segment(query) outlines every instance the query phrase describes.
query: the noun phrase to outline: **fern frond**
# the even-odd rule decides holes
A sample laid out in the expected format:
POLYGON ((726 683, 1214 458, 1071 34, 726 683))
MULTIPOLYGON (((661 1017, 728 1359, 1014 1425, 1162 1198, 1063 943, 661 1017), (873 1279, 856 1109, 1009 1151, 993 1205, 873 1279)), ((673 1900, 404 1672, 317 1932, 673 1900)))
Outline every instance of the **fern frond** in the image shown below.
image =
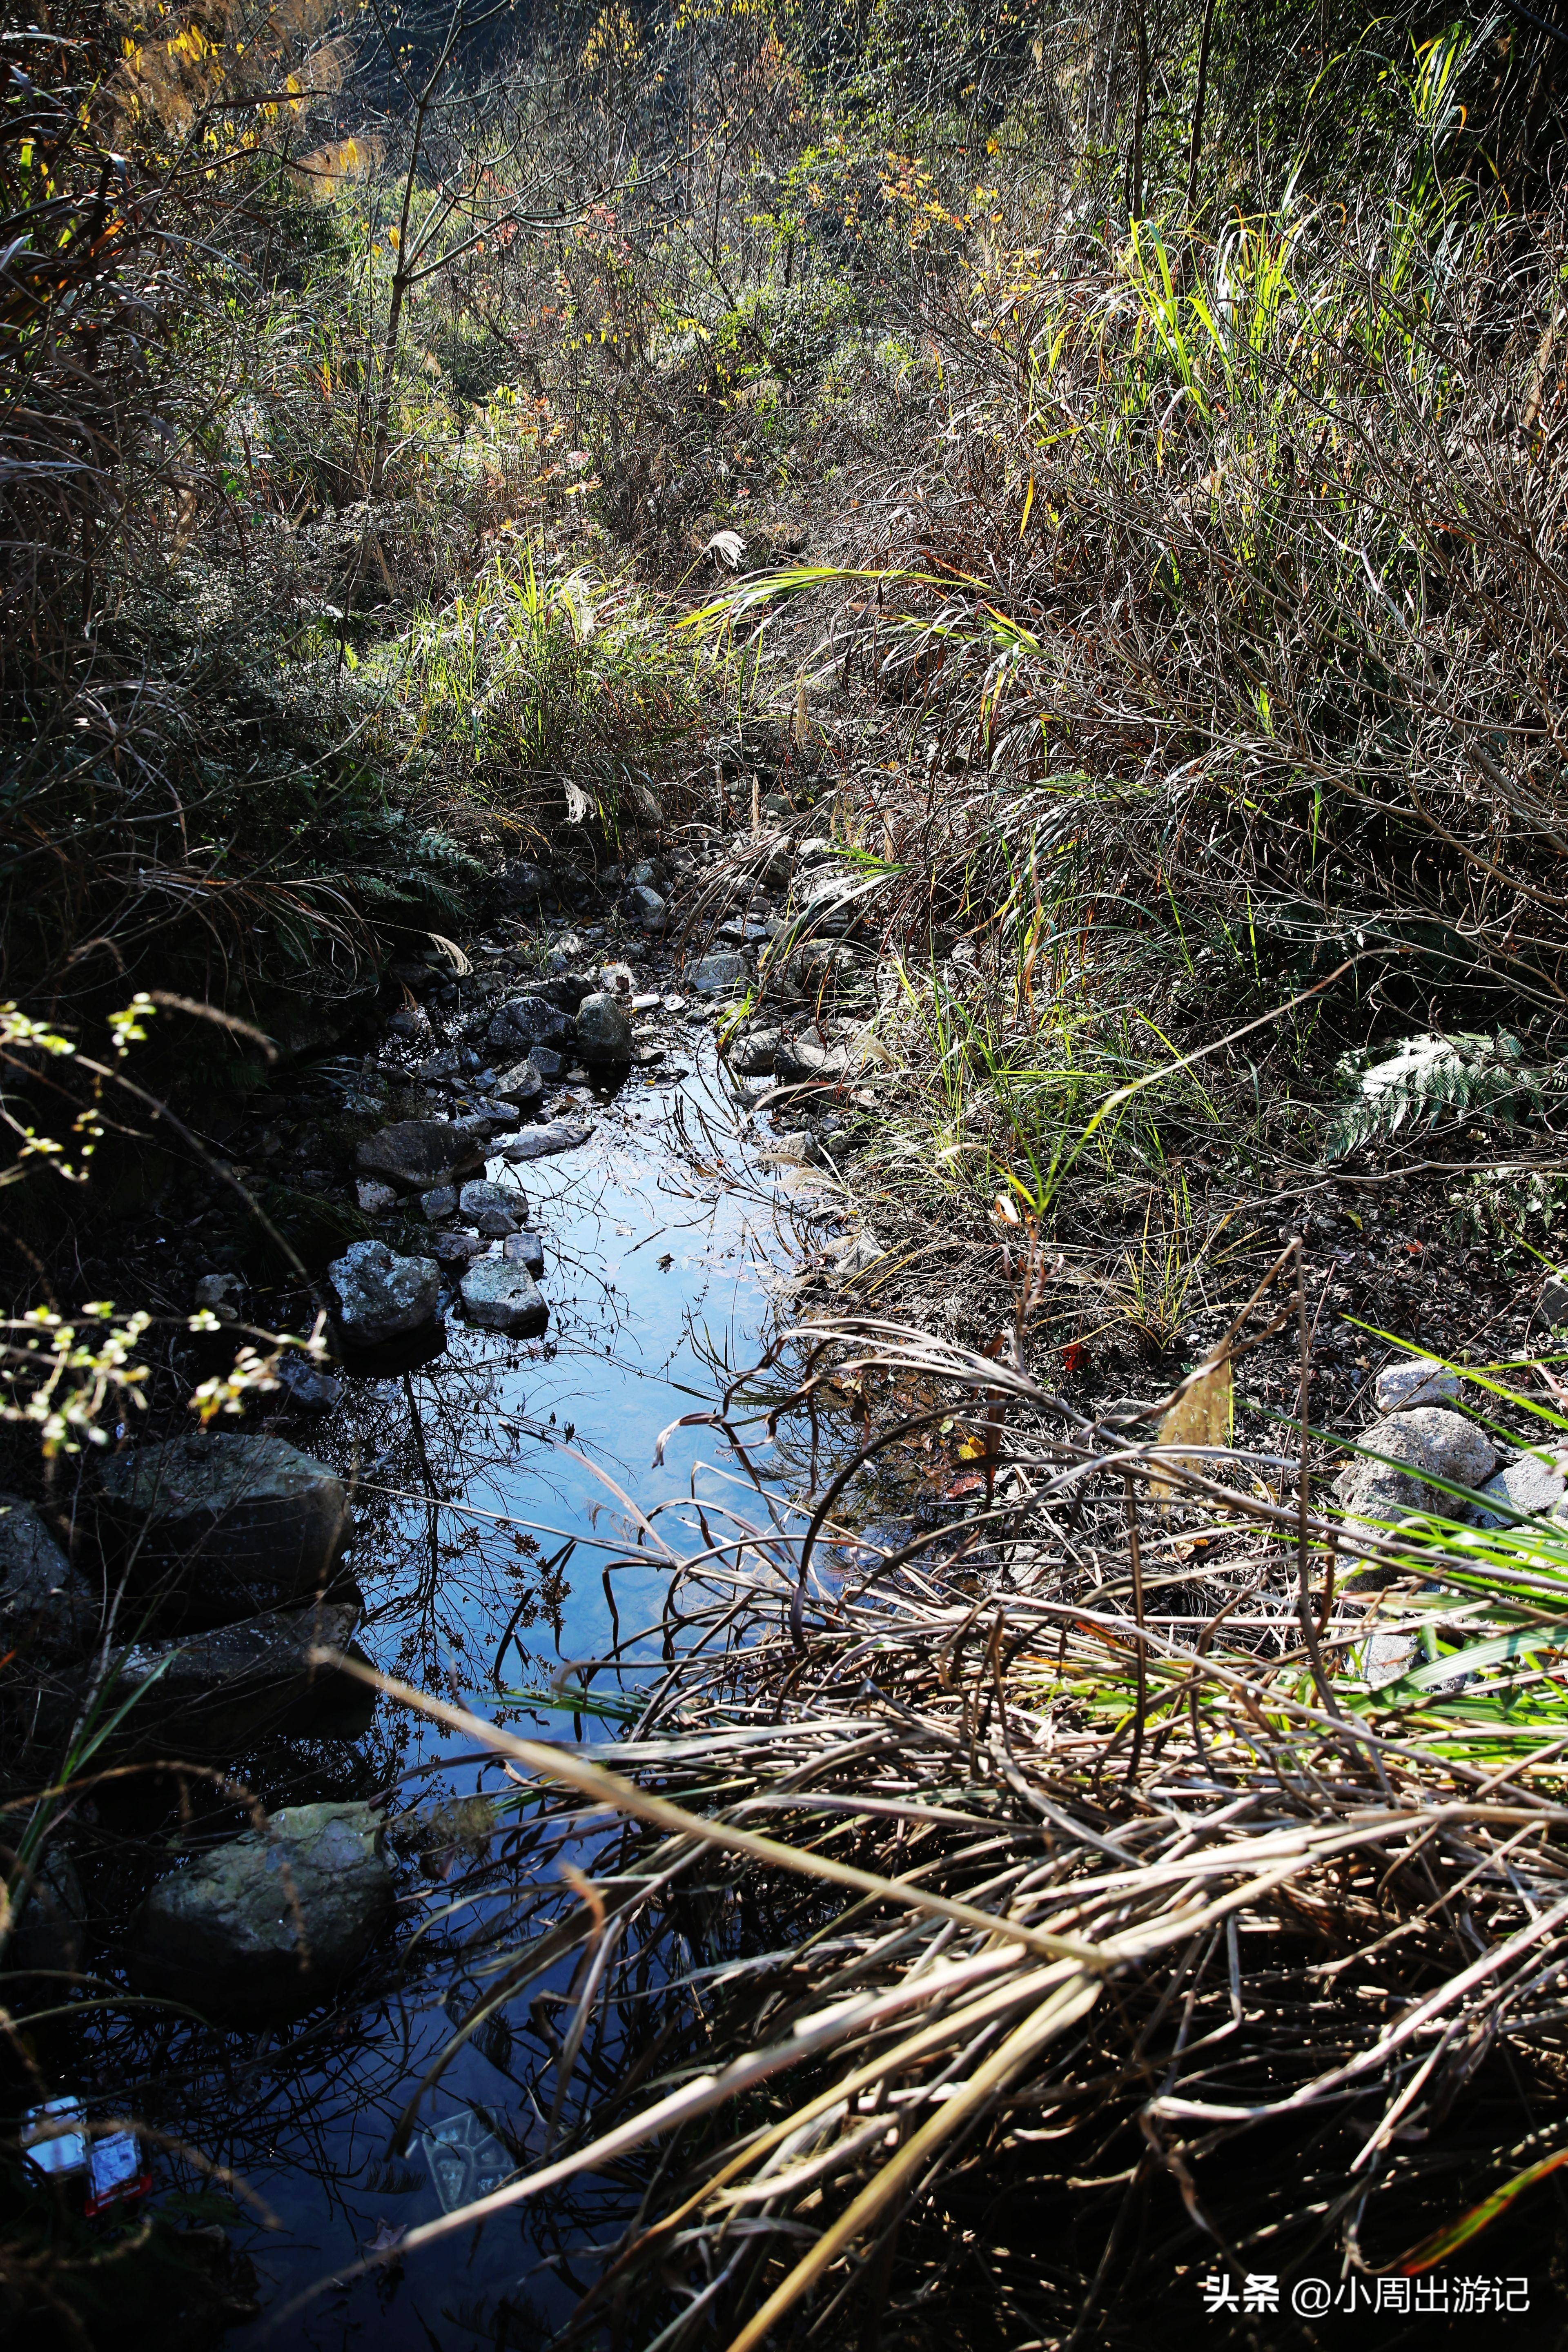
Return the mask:
POLYGON ((1342 1057, 1335 1071, 1341 1084, 1352 1090, 1352 1099, 1331 1118, 1323 1138, 1323 1157, 1331 1161, 1369 1142, 1392 1137, 1406 1127, 1415 1131, 1432 1127, 1446 1109, 1468 1116, 1512 1118, 1518 1096, 1539 1091, 1542 1075, 1525 1064, 1520 1040, 1508 1034, 1456 1033, 1448 1035, 1429 1033, 1405 1040, 1394 1051, 1374 1060, 1365 1050, 1342 1057))

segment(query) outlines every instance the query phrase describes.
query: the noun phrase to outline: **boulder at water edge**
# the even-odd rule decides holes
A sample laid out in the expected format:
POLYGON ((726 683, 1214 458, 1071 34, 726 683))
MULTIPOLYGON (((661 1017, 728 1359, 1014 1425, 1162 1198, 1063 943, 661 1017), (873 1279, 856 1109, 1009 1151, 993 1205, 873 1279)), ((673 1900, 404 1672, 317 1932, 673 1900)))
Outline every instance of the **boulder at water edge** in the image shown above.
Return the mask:
POLYGON ((461 1281, 461 1297, 468 1320, 480 1328, 500 1331, 515 1337, 531 1337, 542 1332, 548 1322, 548 1307, 526 1265, 501 1258, 486 1258, 472 1265, 461 1281))
POLYGON ((97 1626, 98 1613, 89 1583, 71 1565, 33 1505, 20 1498, 0 1493, 0 1648, 49 1662, 77 1654, 90 1643, 97 1626))
POLYGON ((132 1585, 141 1593, 154 1592, 184 1622, 219 1624, 297 1599, 327 1584, 348 1531, 348 1507, 343 1486, 330 1468, 278 1437, 203 1431, 130 1450, 101 1465, 107 1527, 129 1553, 132 1585))
POLYGON ((485 1034, 491 1046, 525 1053, 534 1045, 559 1045, 569 1041, 574 1032, 572 1018, 541 993, 531 993, 508 1002, 493 1016, 485 1034))
POLYGON ((182 1642, 141 1643, 110 1654, 110 1711, 133 1701, 112 1738, 115 1749, 163 1743, 174 1729, 183 1746, 233 1753, 234 1744, 288 1716, 291 1729, 304 1729, 311 1716, 341 1712, 358 1688, 350 1678, 311 1662, 316 1646, 348 1653, 359 1608, 352 1601, 322 1602, 300 1611, 270 1612, 186 1637, 182 1642))
POLYGON ((363 1957, 391 1912, 395 1881, 382 1851, 382 1817, 363 1802, 331 1801, 289 1808, 274 1815, 268 1826, 200 1856, 153 1886, 132 1922, 127 1958, 133 1980, 141 1990, 186 2003, 206 2016, 240 2022, 315 2004, 363 1957))
POLYGON ((433 1258, 395 1255, 383 1242, 366 1241, 353 1244, 327 1271, 340 1302, 340 1321, 344 1338, 355 1348, 371 1349, 423 1329, 437 1319, 439 1310, 439 1271, 433 1258))
POLYGON ((620 996, 606 991, 586 996, 579 1006, 577 1015, 577 1049, 580 1058, 590 1066, 623 1067, 629 1063, 632 1050, 632 1025, 629 1011, 620 996))
POLYGON ((1496 1450, 1481 1430, 1458 1413, 1426 1405, 1394 1413, 1372 1424, 1358 1441, 1366 1454, 1352 1460, 1335 1481, 1335 1492, 1343 1512, 1352 1523, 1398 1522, 1413 1515, 1428 1512, 1449 1518, 1464 1518, 1467 1506, 1432 1484, 1435 1479, 1478 1490, 1498 1465, 1496 1450))
POLYGON ((535 1279, 543 1274, 545 1260, 542 1236, 533 1230, 525 1230, 507 1237, 503 1242, 500 1255, 504 1262, 523 1265, 535 1279))
POLYGON ((363 1174, 381 1179, 399 1191, 420 1192, 452 1182, 483 1164, 486 1137, 480 1125, 460 1120, 405 1120, 382 1129, 358 1144, 357 1165, 363 1174))

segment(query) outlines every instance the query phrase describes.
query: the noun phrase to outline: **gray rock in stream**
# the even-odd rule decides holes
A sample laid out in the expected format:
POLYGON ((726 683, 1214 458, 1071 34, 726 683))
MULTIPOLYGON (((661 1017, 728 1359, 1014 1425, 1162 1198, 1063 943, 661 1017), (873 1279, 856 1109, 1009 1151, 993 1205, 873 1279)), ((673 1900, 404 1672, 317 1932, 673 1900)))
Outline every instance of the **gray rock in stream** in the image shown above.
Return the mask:
POLYGON ((500 1255, 504 1263, 524 1265, 534 1278, 543 1276, 545 1256, 542 1237, 533 1230, 524 1230, 510 1236, 503 1243, 500 1255))
POLYGON ((432 1188, 420 1195, 420 1207, 426 1219, 432 1223, 438 1223, 455 1214, 458 1207, 458 1191, 455 1185, 444 1185, 432 1188))
POLYGON ((49 1664, 79 1654, 92 1642, 98 1621, 98 1609, 87 1580, 74 1569, 33 1505, 18 1497, 0 1493, 0 1649, 49 1664))
POLYGON ((654 937, 663 932, 668 921, 668 902, 654 887, 645 885, 638 885, 627 889, 622 900, 622 910, 626 919, 637 924, 645 933, 654 937))
POLYGON ((557 1045, 571 1041, 574 1025, 570 1016, 537 992, 508 1002, 490 1019, 485 1033, 489 1043, 497 1048, 525 1052, 535 1045, 557 1045))
POLYGON ((366 1241, 353 1244, 327 1271, 340 1302, 340 1318, 343 1335, 353 1347, 371 1349, 425 1328, 439 1317, 439 1271, 433 1258, 395 1255, 383 1242, 366 1241))
POLYGON ((544 1089, 544 1079, 532 1059, 528 1057, 498 1076, 494 1090, 497 1098, 513 1105, 521 1110, 538 1101, 544 1089))
POLYGON ((101 1465, 107 1532, 116 1533, 129 1554, 133 1591, 158 1592, 185 1622, 221 1623, 295 1600, 326 1586, 349 1529, 345 1491, 332 1470, 280 1438, 202 1430, 114 1455, 101 1465))
POLYGON ((367 1175, 378 1177, 403 1192, 421 1192, 450 1182, 483 1165, 486 1138, 480 1126, 459 1120, 443 1121, 431 1119, 402 1121, 384 1129, 359 1143, 356 1157, 359 1169, 367 1175))
POLYGON ((476 1260, 461 1281, 461 1297, 468 1319, 479 1328, 496 1330, 516 1337, 534 1337, 545 1330, 549 1308, 526 1265, 498 1258, 476 1260))
MULTIPOLYGON (((87 1900, 80 1878, 69 1851, 57 1839, 49 1844, 35 1867, 21 1916, 5 1951, 5 1972, 74 1976, 81 1970, 86 1950, 87 1900)), ((54 1999, 65 2000, 70 1988, 63 1983, 53 1988, 54 1999)))
POLYGON ((1430 1482, 1439 1480, 1479 1490, 1497 1465, 1497 1451, 1482 1431, 1460 1414, 1428 1405, 1398 1412, 1372 1424, 1358 1441, 1368 1454, 1388 1457, 1383 1461, 1357 1457, 1338 1475, 1334 1491, 1349 1522, 1375 1528, 1375 1523, 1396 1523, 1422 1512, 1451 1518, 1465 1517, 1466 1505, 1430 1482))
POLYGON ((247 2023, 314 2005, 363 1958, 392 1913, 394 1876, 382 1851, 383 1819, 364 1802, 331 1801, 289 1808, 274 1815, 268 1826, 211 1851, 154 1885, 132 1921, 127 1957, 132 1980, 143 1991, 176 2000, 216 2020, 247 2023))
POLYGON ((437 1233, 432 1239, 432 1253, 443 1268, 467 1265, 472 1259, 483 1255, 490 1245, 487 1239, 475 1231, 458 1228, 437 1233))
POLYGON ((110 1738, 115 1750, 161 1744, 174 1731, 182 1743, 232 1754, 235 1743, 289 1715, 295 1729, 307 1728, 312 1698, 324 1709, 342 1705, 345 1677, 311 1664, 314 1646, 349 1653, 358 1612, 357 1602, 324 1601, 297 1612, 269 1612, 174 1642, 141 1643, 110 1654, 110 1712, 131 1700, 130 1710, 110 1738))
POLYGON ((526 1212, 526 1201, 521 1193, 484 1179, 468 1181, 462 1188, 458 1203, 460 1214, 484 1237, 498 1238, 516 1233, 526 1212))
POLYGON ((731 993, 744 989, 749 980, 746 966, 741 955, 731 952, 716 952, 701 958, 686 975, 688 986, 700 995, 716 995, 731 993))
POLYGON ((632 1048, 632 1025, 628 1008, 618 994, 603 991, 584 997, 577 1011, 577 1051, 581 1060, 591 1066, 624 1066, 630 1062, 632 1048))
POLYGON ((578 1148, 588 1140, 593 1131, 591 1124, 563 1119, 552 1120, 533 1129, 524 1130, 502 1147, 501 1156, 510 1162, 520 1163, 578 1148))

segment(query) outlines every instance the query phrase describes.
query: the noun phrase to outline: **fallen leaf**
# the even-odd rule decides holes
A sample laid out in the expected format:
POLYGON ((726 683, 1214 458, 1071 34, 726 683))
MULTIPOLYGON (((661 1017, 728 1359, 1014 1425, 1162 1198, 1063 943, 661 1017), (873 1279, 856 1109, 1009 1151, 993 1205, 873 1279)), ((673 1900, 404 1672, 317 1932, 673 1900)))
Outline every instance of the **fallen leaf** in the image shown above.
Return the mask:
MULTIPOLYGON (((1156 1443, 1163 1449, 1186 1445, 1207 1447, 1227 1445, 1232 1436, 1234 1399, 1229 1357, 1192 1381, 1162 1418, 1156 1443)), ((1150 1482, 1152 1494, 1168 1496, 1176 1491, 1173 1482, 1157 1475, 1150 1482)))

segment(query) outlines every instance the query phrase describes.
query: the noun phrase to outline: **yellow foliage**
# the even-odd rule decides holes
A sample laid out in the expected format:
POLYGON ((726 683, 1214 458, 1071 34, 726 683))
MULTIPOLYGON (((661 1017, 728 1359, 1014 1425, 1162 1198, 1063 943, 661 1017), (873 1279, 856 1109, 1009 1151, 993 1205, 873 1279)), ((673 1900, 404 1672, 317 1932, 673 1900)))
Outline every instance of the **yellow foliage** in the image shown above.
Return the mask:
POLYGON ((375 135, 363 135, 328 142, 294 161, 289 168, 295 184, 323 202, 331 200, 343 183, 366 174, 377 166, 384 152, 383 142, 375 135))

